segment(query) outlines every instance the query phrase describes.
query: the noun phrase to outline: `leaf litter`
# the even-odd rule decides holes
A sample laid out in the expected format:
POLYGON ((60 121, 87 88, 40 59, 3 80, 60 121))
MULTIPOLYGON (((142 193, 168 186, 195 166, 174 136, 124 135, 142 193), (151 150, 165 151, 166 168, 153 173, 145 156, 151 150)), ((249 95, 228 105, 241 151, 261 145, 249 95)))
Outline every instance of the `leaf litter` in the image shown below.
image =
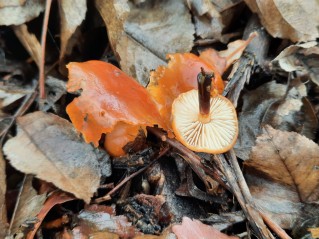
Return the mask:
POLYGON ((319 4, 315 1, 281 1, 277 0, 257 1, 250 0, 204 1, 200 0, 184 1, 108 1, 52 2, 50 13, 43 16, 45 2, 32 0, 12 1, 0 1, 0 24, 17 26, 2 26, 0 34, 0 73, 2 98, 1 113, 1 138, 5 155, 1 165, 2 174, 0 197, 1 208, 0 233, 9 238, 19 237, 68 238, 76 237, 111 238, 198 238, 198 233, 206 237, 227 238, 244 237, 254 234, 262 239, 276 236, 283 238, 315 237, 318 226, 317 134, 319 101, 318 102, 317 57, 318 18, 315 14, 319 4), (170 131, 170 106, 178 94, 196 87, 196 79, 200 66, 215 73, 215 84, 217 91, 229 97, 237 107, 241 130, 235 149, 223 155, 198 155, 178 143, 170 131), (75 98, 65 90, 66 63, 95 59, 109 62, 84 72, 76 71, 73 88, 68 86, 78 97, 77 113, 69 115, 76 128, 67 121, 66 106, 75 98), (140 87, 133 95, 132 86, 137 84, 116 78, 120 89, 107 91, 103 89, 115 79, 104 74, 107 67, 114 69, 122 76, 149 88, 140 87), (46 98, 39 100, 32 80, 36 78, 40 66, 41 72, 40 88, 46 88, 46 98), (47 34, 45 56, 40 38, 42 23, 47 21, 42 31, 47 34), (117 117, 124 114, 125 109, 131 109, 129 124, 124 123, 127 117, 117 117), (134 95, 126 103, 117 105, 122 96, 134 95), (103 119, 100 123, 92 127, 90 119, 103 119), (255 16, 250 18, 251 12, 257 13, 262 25, 255 16), (118 106, 117 116, 109 113, 118 106), (18 92, 7 86, 17 84, 18 92), (87 206, 89 202, 99 202, 100 205, 87 206), (128 76, 116 68, 109 63, 120 67, 128 76), (91 82, 105 82, 94 87, 91 82), (105 108, 112 97, 112 107, 105 108), (182 226, 169 226, 183 221, 182 226), (114 225, 100 229, 96 229, 102 225, 114 225), (148 120, 149 114, 154 114, 153 120, 148 120), (54 113, 41 113, 38 109, 54 113), (226 234, 215 231, 214 226, 226 234), (232 213, 240 208, 242 213, 232 213), (105 153, 103 145, 111 156, 105 153), (16 123, 17 131, 12 128, 16 123), (84 140, 95 145, 86 144, 84 140))

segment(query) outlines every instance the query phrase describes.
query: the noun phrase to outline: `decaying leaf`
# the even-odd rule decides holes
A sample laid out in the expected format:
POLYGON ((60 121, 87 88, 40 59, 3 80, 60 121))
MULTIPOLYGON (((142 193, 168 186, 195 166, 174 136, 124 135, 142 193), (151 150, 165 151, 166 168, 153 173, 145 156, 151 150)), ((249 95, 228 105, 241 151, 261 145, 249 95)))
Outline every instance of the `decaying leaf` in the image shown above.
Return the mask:
POLYGON ((202 66, 206 72, 214 72, 215 76, 213 83, 214 88, 220 93, 224 90, 224 84, 216 67, 197 56, 190 53, 185 53, 183 54, 177 53, 168 55, 169 61, 168 66, 159 66, 155 71, 151 72, 150 82, 147 88, 151 95, 158 105, 160 113, 168 129, 171 129, 171 107, 173 102, 179 95, 192 89, 197 89, 197 76, 202 66))
POLYGON ((42 111, 47 111, 52 108, 56 113, 58 110, 59 106, 56 105, 57 101, 59 101, 62 96, 66 94, 66 85, 65 81, 63 81, 57 78, 51 77, 53 76, 48 76, 46 79, 45 83, 46 91, 46 99, 42 101, 41 100, 40 109, 42 111))
POLYGON ((317 42, 313 41, 311 42, 303 43, 290 46, 285 49, 272 61, 272 65, 275 71, 277 65, 283 70, 287 72, 299 71, 303 74, 309 75, 311 80, 319 86, 319 48, 317 42))
POLYGON ((12 4, 0 4, 1 8, 0 9, 0 25, 19 25, 29 21, 35 18, 44 10, 45 6, 45 1, 43 0, 27 0, 22 4, 14 4, 12 1, 12 4))
POLYGON ((33 230, 28 233, 26 239, 33 239, 41 224, 45 217, 49 212, 55 205, 70 201, 76 199, 70 195, 60 191, 57 191, 50 195, 49 197, 44 204, 37 216, 37 221, 38 221, 34 226, 33 230))
POLYGON ((32 183, 33 176, 29 175, 26 175, 22 185, 21 187, 23 187, 17 201, 18 205, 16 209, 15 217, 11 219, 14 221, 10 223, 12 223, 11 234, 13 235, 18 232, 19 228, 23 223, 29 219, 33 219, 40 212, 47 197, 47 195, 45 194, 38 195, 35 189, 33 188, 32 183))
POLYGON ((102 205, 97 206, 93 205, 86 209, 82 210, 78 216, 79 220, 79 225, 82 231, 85 231, 86 236, 90 236, 89 237, 95 233, 102 232, 109 232, 117 234, 122 238, 131 238, 135 236, 140 234, 135 227, 132 226, 132 223, 129 222, 125 216, 115 216, 110 213, 109 209, 105 210, 106 207, 102 205))
POLYGON ((318 171, 319 159, 319 146, 315 143, 307 138, 295 132, 285 132, 274 129, 268 125, 263 128, 263 134, 258 137, 256 141, 256 146, 253 147, 249 160, 245 161, 245 168, 248 168, 247 180, 250 190, 258 205, 276 222, 284 228, 291 228, 291 227, 300 214, 303 204, 310 204, 318 201, 319 197, 319 175, 318 171))
POLYGON ((179 239, 191 239, 206 238, 227 239, 235 239, 239 237, 230 236, 226 235, 227 234, 222 233, 213 227, 208 225, 206 225, 197 220, 193 220, 187 217, 183 217, 182 224, 180 225, 174 225, 171 230, 175 233, 178 238, 179 239))
POLYGON ((192 11, 194 20, 196 35, 204 39, 216 39, 226 44, 226 38, 222 34, 223 32, 229 25, 232 22, 233 18, 241 12, 242 7, 238 6, 241 1, 237 0, 215 1, 199 0, 186 0, 188 8, 192 11))
POLYGON ((8 225, 9 227, 7 220, 7 214, 5 198, 7 186, 6 183, 6 167, 2 152, 0 152, 0 237, 3 238, 5 237, 7 231, 8 225))
POLYGON ((262 126, 269 123, 273 128, 289 131, 294 131, 302 134, 313 140, 315 136, 315 132, 317 125, 316 116, 306 109, 312 107, 306 99, 307 94, 305 85, 297 81, 294 84, 288 91, 286 96, 287 86, 272 81, 263 85, 252 91, 248 92, 243 95, 243 104, 242 111, 239 115, 239 136, 234 148, 237 156, 244 160, 248 159, 252 147, 255 143, 255 139, 261 132, 262 126))
POLYGON ((11 164, 17 169, 28 174, 33 174, 37 177, 46 181, 51 182, 63 190, 72 193, 78 198, 85 200, 87 204, 99 185, 101 173, 98 160, 102 158, 99 151, 90 145, 83 142, 75 130, 69 122, 55 115, 41 112, 34 112, 17 119, 18 131, 17 136, 7 141, 4 147, 4 151, 11 164))
POLYGON ((73 92, 82 89, 81 96, 73 100, 67 107, 67 111, 75 128, 82 133, 86 142, 91 142, 97 147, 102 134, 111 132, 118 123, 122 122, 134 126, 138 125, 142 127, 148 126, 159 125, 161 128, 163 124, 157 108, 147 91, 132 78, 128 76, 123 72, 111 64, 100 61, 90 61, 82 63, 71 63, 68 65, 69 73, 69 81, 67 87, 69 92, 73 92))
POLYGON ((10 6, 23 6, 21 5, 25 4, 26 0, 0 0, 0 8, 2 8, 10 6))
POLYGON ((125 215, 132 220, 137 228, 144 233, 151 234, 159 234, 163 228, 167 227, 171 223, 172 215, 169 208, 163 195, 156 195, 156 196, 144 194, 138 194, 133 197, 128 198, 122 205, 125 211, 125 215))
POLYGON ((72 41, 72 36, 76 30, 77 28, 82 22, 84 20, 87 9, 87 5, 85 0, 62 0, 58 2, 59 4, 59 9, 61 20, 61 36, 60 59, 62 59, 63 58, 65 54, 70 54, 73 46, 75 43, 75 41, 72 41))
POLYGON ((319 26, 319 18, 317 13, 319 10, 319 2, 315 0, 302 1, 298 0, 287 1, 283 0, 245 0, 246 3, 253 12, 257 13, 263 25, 267 30, 273 37, 278 37, 288 39, 295 42, 300 41, 304 41, 315 40, 319 35, 318 24, 319 26))
POLYGON ((129 75, 136 79, 143 85, 147 84, 150 70, 154 69, 160 65, 164 65, 166 54, 174 52, 190 52, 193 42, 194 27, 191 21, 191 17, 187 9, 182 0, 175 0, 151 2, 136 6, 129 6, 127 1, 109 1, 95 0, 96 6, 106 24, 111 45, 121 65, 121 69, 129 75))
POLYGON ((41 45, 40 43, 34 34, 28 31, 28 28, 26 24, 21 24, 23 25, 14 26, 13 29, 15 33, 18 38, 30 55, 39 68, 40 65, 41 53, 41 45))

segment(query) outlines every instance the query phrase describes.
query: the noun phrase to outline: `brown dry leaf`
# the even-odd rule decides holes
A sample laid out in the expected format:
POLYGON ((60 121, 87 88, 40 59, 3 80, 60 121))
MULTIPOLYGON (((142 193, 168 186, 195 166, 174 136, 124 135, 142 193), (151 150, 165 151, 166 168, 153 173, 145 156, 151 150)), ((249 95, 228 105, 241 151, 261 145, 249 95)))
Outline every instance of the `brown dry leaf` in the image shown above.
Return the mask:
POLYGON ((6 167, 2 152, 0 150, 0 238, 4 238, 6 234, 8 226, 7 219, 7 213, 5 200, 6 190, 6 170, 5 172, 6 167))
POLYGON ((301 212, 302 205, 317 202, 319 198, 319 173, 318 169, 319 161, 319 146, 315 143, 307 138, 295 132, 286 132, 274 129, 268 125, 263 128, 263 134, 258 137, 256 141, 256 145, 252 150, 249 160, 245 161, 245 167, 248 168, 247 179, 251 192, 257 203, 274 221, 284 228, 290 228, 301 212))
POLYGON ((295 42, 300 41, 304 41, 315 40, 319 35, 318 27, 319 23, 319 18, 318 14, 319 8, 319 2, 316 0, 310 0, 306 1, 298 0, 289 1, 281 0, 245 0, 246 3, 253 12, 257 13, 263 25, 272 36, 282 38, 289 39, 295 42))
POLYGON ((3 3, 0 2, 0 6, 4 6, 0 9, 0 25, 19 25, 29 21, 37 17, 44 10, 45 6, 45 1, 43 0, 26 0, 24 4, 14 4, 13 1, 11 5, 6 4, 7 0, 3 3))
POLYGON ((33 230, 28 233, 26 239, 33 239, 36 234, 37 231, 41 225, 45 217, 49 212, 55 205, 70 201, 76 199, 70 195, 60 191, 57 191, 50 195, 48 199, 46 201, 44 205, 40 211, 37 216, 38 221, 34 226, 33 230))
POLYGON ((26 24, 21 24, 23 25, 14 26, 13 29, 16 35, 22 44, 28 52, 38 67, 40 66, 41 52, 41 45, 40 43, 34 34, 29 32, 26 24))
POLYGON ((239 136, 234 148, 237 156, 244 160, 248 159, 252 147, 255 143, 256 138, 261 132, 262 125, 269 124, 274 128, 289 131, 294 131, 302 134, 313 140, 315 136, 317 121, 316 116, 308 108, 312 107, 306 99, 307 93, 305 85, 297 81, 293 82, 294 84, 289 90, 287 96, 286 94, 287 86, 275 83, 275 81, 273 81, 263 85, 252 91, 248 92, 243 95, 243 104, 242 111, 239 115, 239 136))
POLYGON ((41 112, 34 112, 17 119, 18 131, 17 136, 7 141, 4 147, 4 151, 11 164, 17 169, 28 174, 34 174, 39 178, 46 181, 51 182, 61 189, 68 192, 73 193, 76 197, 84 200, 88 203, 99 185, 101 173, 99 167, 98 159, 102 158, 99 151, 90 145, 84 143, 70 122, 52 114, 48 114, 41 112))
POLYGON ((272 62, 272 65, 275 71, 277 66, 283 70, 287 72, 299 71, 304 74, 309 74, 310 78, 315 84, 319 85, 319 50, 318 43, 314 41, 310 42, 304 43, 290 46, 283 50, 272 62))
POLYGON ((58 0, 59 5, 59 9, 61 20, 60 25, 61 23, 61 38, 60 57, 61 60, 65 55, 67 55, 71 53, 72 48, 78 39, 72 41, 72 36, 75 32, 78 27, 84 19, 86 14, 87 8, 86 0, 58 0))
POLYGON ((106 24, 111 45, 120 63, 122 70, 140 82, 144 86, 148 83, 149 71, 156 68, 160 65, 164 65, 166 54, 174 52, 189 52, 193 46, 194 32, 194 27, 191 21, 191 17, 187 9, 182 0, 157 1, 155 4, 150 2, 138 6, 129 6, 127 1, 111 1, 95 0, 96 6, 106 24))
POLYGON ((39 213, 42 208, 45 201, 48 195, 44 194, 38 195, 36 191, 33 187, 32 184, 33 176, 29 175, 26 175, 22 185, 22 189, 17 202, 18 204, 16 211, 15 217, 11 220, 13 220, 12 224, 11 233, 13 235, 18 232, 20 225, 22 225, 25 221, 29 219, 33 219, 39 213))
POLYGON ((239 237, 229 236, 208 225, 206 225, 197 220, 191 220, 191 219, 187 217, 183 217, 182 224, 180 225, 173 225, 172 230, 176 235, 178 239, 194 239, 205 238, 224 239, 235 239, 239 237))

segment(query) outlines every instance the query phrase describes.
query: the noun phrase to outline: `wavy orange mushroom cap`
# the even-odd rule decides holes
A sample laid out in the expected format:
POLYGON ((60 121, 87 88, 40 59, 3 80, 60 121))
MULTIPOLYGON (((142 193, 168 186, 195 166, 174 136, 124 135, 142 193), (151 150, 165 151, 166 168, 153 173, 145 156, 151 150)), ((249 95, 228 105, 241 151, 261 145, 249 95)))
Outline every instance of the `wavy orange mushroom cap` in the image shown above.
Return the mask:
POLYGON ((171 109, 173 101, 182 93, 186 92, 192 89, 197 89, 196 77, 198 73, 198 69, 202 68, 209 72, 214 72, 215 74, 213 81, 216 90, 220 93, 222 93, 224 88, 224 83, 216 67, 212 64, 191 53, 177 53, 175 54, 168 54, 169 61, 167 66, 161 66, 156 69, 156 71, 151 72, 150 82, 147 88, 151 95, 158 105, 160 113, 166 125, 166 127, 170 129, 171 117, 171 109))
POLYGON ((108 63, 100 61, 90 61, 81 63, 71 62, 67 67, 69 71, 69 80, 67 86, 68 92, 72 92, 82 89, 81 96, 77 97, 67 106, 66 110, 75 128, 82 133, 84 138, 87 143, 91 142, 96 146, 98 146, 102 133, 109 133, 115 130, 113 136, 117 138, 113 143, 108 141, 106 144, 111 145, 109 149, 114 151, 114 155, 124 154, 122 147, 128 139, 131 140, 137 132, 139 127, 145 128, 147 126, 164 125, 156 105, 147 91, 132 78, 128 76, 118 68, 108 63), (131 137, 123 137, 128 134, 131 137))
POLYGON ((216 94, 211 97, 211 77, 213 76, 208 74, 203 71, 198 76, 198 90, 193 90, 180 94, 175 100, 172 107, 172 127, 177 140, 193 151, 217 154, 226 152, 234 146, 238 135, 238 122, 235 108, 231 102, 226 98, 218 94, 216 94))

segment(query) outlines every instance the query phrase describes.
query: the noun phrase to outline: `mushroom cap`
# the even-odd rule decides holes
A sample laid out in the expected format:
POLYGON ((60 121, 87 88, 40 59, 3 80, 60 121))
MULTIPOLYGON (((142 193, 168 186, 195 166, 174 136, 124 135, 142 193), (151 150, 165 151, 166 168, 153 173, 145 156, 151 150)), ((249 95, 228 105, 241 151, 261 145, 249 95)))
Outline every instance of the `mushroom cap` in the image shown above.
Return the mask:
POLYGON ((191 90, 178 96, 173 103, 172 108, 172 128, 177 139, 183 144, 190 149, 197 152, 203 152, 216 154, 219 153, 224 153, 233 147, 236 141, 238 134, 238 122, 235 108, 231 102, 226 98, 220 95, 215 96, 210 99, 210 112, 207 119, 203 121, 199 111, 198 90, 191 90))

